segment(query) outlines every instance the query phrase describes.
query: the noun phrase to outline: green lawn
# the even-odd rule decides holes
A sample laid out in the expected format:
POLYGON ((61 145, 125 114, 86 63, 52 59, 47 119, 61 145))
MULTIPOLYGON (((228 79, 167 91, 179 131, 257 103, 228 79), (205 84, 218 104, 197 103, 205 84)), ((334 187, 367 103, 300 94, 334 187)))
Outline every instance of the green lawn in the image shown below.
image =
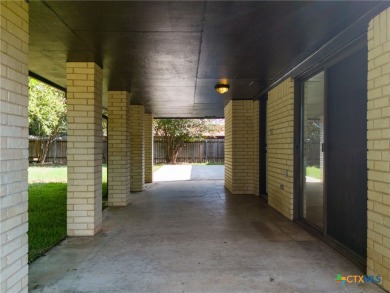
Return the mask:
POLYGON ((306 176, 311 177, 316 179, 320 179, 320 168, 316 167, 312 167, 314 166, 310 167, 307 167, 306 170, 306 176))
POLYGON ((29 185, 29 200, 28 204, 29 218, 29 230, 28 234, 29 238, 29 254, 28 258, 30 263, 54 246, 59 242, 66 237, 66 202, 67 184, 63 183, 33 183, 29 185))
MULTIPOLYGON (((60 182, 67 183, 67 166, 30 166, 28 170, 28 179, 29 183, 39 183, 60 182)), ((103 183, 107 183, 107 166, 103 164, 102 171, 102 179, 103 183)))
MULTIPOLYGON (((29 254, 28 258, 30 263, 57 244, 66 237, 66 218, 67 178, 67 166, 30 166, 28 171, 29 185, 29 202, 28 206, 29 218, 29 254)), ((102 174, 103 203, 107 201, 107 167, 103 165, 102 174)))

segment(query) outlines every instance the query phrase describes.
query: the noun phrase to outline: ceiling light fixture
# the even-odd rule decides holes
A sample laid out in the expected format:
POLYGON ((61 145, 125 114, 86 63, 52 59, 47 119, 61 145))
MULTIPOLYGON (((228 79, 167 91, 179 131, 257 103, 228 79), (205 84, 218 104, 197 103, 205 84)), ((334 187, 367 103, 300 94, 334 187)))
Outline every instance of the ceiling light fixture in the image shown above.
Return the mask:
POLYGON ((215 88, 215 89, 219 94, 223 94, 229 91, 230 86, 227 84, 216 84, 214 88, 215 88))

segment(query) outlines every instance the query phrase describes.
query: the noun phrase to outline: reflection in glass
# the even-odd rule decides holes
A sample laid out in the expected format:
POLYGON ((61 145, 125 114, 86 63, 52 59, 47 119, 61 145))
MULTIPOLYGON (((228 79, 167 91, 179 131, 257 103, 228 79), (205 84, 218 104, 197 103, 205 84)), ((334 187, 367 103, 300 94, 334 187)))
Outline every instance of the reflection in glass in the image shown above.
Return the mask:
POLYGON ((303 92, 304 90, 303 117, 303 168, 304 182, 303 195, 303 216, 306 220, 322 229, 323 227, 323 199, 324 177, 324 164, 322 148, 324 140, 324 73, 322 72, 304 82, 303 92))

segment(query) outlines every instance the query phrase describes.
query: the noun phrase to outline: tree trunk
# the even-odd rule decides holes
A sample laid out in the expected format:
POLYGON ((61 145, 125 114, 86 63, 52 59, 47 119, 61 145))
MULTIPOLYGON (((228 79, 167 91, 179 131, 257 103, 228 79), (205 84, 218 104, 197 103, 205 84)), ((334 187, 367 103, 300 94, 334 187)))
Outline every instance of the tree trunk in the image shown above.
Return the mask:
POLYGON ((55 138, 52 137, 48 137, 48 138, 45 142, 43 147, 40 152, 38 159, 39 163, 41 164, 45 163, 46 158, 50 147, 55 138))
POLYGON ((169 164, 176 164, 179 153, 179 152, 181 145, 180 143, 176 142, 173 138, 169 137, 165 137, 167 138, 164 141, 164 145, 166 162, 169 164))
POLYGON ((179 151, 174 151, 172 154, 171 158, 171 162, 172 164, 176 164, 177 163, 177 159, 179 154, 179 151))

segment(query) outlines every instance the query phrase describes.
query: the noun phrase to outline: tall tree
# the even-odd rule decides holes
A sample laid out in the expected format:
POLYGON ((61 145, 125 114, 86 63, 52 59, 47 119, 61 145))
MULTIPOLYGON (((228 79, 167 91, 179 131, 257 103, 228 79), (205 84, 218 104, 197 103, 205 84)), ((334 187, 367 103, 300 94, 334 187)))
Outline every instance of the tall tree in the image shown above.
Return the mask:
POLYGON ((223 130, 223 126, 220 122, 216 123, 215 119, 154 119, 154 132, 155 136, 160 137, 163 143, 167 163, 175 164, 181 147, 187 142, 196 141, 202 139, 206 136, 210 136, 219 131, 223 130))
POLYGON ((51 86, 41 82, 33 78, 29 78, 29 104, 28 108, 29 116, 29 131, 30 135, 35 135, 43 138, 43 145, 40 150, 38 160, 40 163, 44 163, 49 149, 51 145, 58 135, 66 132, 67 128, 66 111, 66 106, 65 93, 51 86))

